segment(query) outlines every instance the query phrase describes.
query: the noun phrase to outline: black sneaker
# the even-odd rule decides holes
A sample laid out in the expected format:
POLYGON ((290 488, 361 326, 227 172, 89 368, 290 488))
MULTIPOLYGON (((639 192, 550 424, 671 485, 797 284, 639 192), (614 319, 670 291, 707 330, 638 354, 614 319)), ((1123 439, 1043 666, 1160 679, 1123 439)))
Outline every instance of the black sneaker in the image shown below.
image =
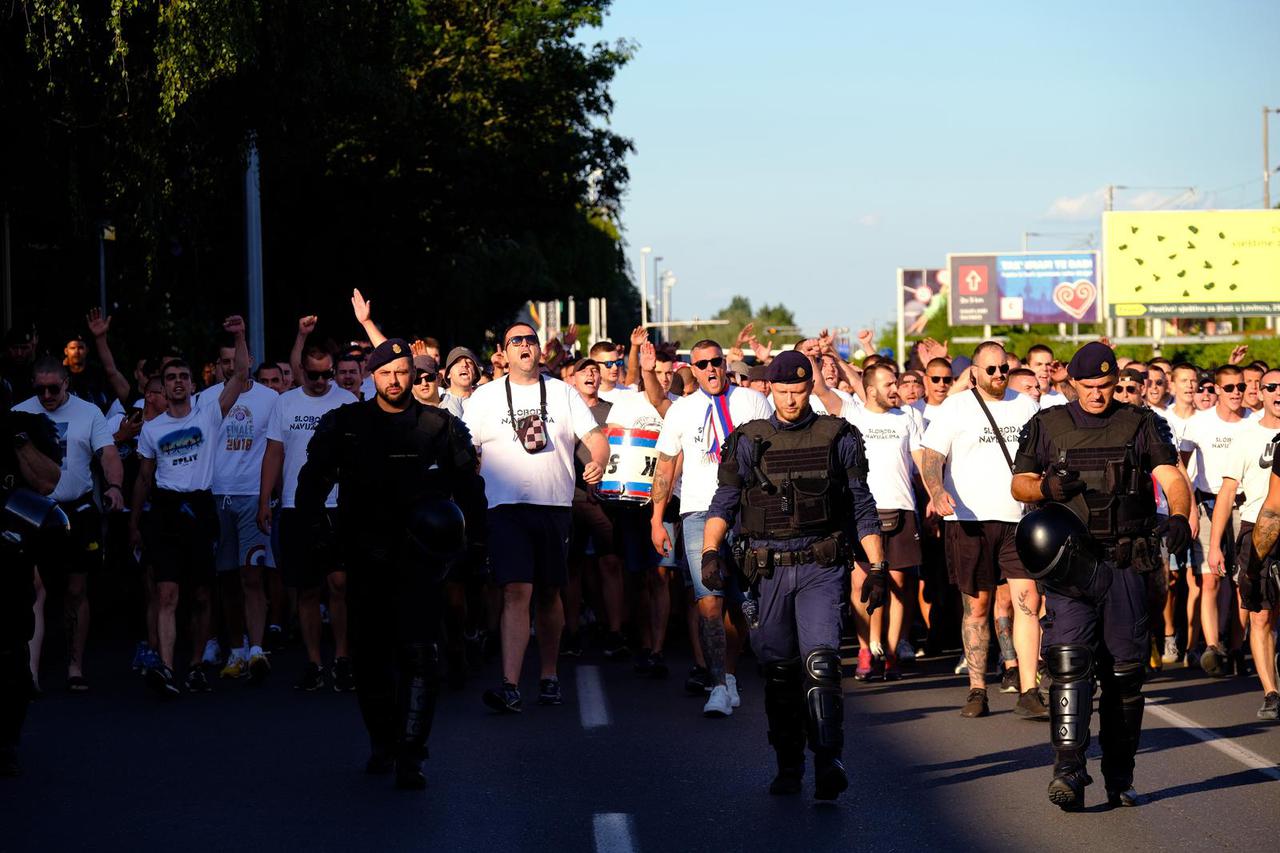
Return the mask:
POLYGON ((158 694, 164 698, 171 698, 181 695, 174 674, 168 667, 162 663, 145 671, 145 682, 158 694))
POLYGON ((559 706, 563 704, 563 697, 558 677, 541 678, 538 700, 539 705, 559 706))
POLYGON ((961 711, 961 716, 968 718, 984 717, 989 715, 988 695, 985 688, 974 688, 969 691, 966 702, 961 711))
POLYGON ((515 685, 504 682, 501 688, 487 690, 482 694, 482 699, 486 706, 499 713, 520 713, 522 709, 522 698, 519 690, 515 685))
POLYGON ((610 632, 605 638, 602 651, 606 658, 614 660, 622 660, 630 657, 630 651, 622 634, 615 632, 610 632))
POLYGON ((184 683, 187 691, 191 693, 205 693, 212 692, 212 688, 202 666, 197 665, 191 668, 187 674, 184 683))
POLYGON ((308 662, 299 681, 295 684, 294 689, 299 691, 312 692, 318 691, 324 687, 324 675, 323 670, 320 665, 314 663, 308 662))
POLYGON ((1230 660, 1225 650, 1220 646, 1208 646, 1200 657, 1200 667, 1208 676, 1216 678, 1224 678, 1231 674, 1230 660))
POLYGON ((639 675, 650 675, 652 671, 652 652, 648 649, 641 649, 637 655, 636 659, 633 665, 634 672, 639 675))
POLYGON ((1257 718, 1267 720, 1276 720, 1280 719, 1280 694, 1274 691, 1265 694, 1263 704, 1257 712, 1257 718))
POLYGON ((355 682, 351 659, 347 657, 335 658, 331 672, 334 692, 351 692, 355 690, 355 682))
POLYGON ((685 692, 691 695, 702 696, 711 692, 712 687, 709 670, 703 666, 694 665, 690 670, 685 683, 685 692))
POLYGON ((279 624, 268 626, 264 640, 264 650, 269 654, 281 651, 286 646, 286 638, 285 633, 279 624))
POLYGON ((657 679, 665 679, 669 674, 669 667, 665 662, 663 654, 660 652, 651 654, 649 659, 651 664, 649 673, 650 677, 657 679))
POLYGON ((1012 712, 1019 718, 1034 721, 1043 721, 1049 719, 1049 709, 1041 699, 1038 690, 1033 688, 1021 694, 1012 712))
POLYGON ((1021 692, 1020 685, 1020 673, 1017 665, 1004 669, 1001 681, 1000 692, 1006 694, 1016 694, 1021 692))
POLYGON ((581 657, 583 652, 582 638, 581 631, 570 633, 567 632, 562 635, 559 655, 569 657, 581 657))

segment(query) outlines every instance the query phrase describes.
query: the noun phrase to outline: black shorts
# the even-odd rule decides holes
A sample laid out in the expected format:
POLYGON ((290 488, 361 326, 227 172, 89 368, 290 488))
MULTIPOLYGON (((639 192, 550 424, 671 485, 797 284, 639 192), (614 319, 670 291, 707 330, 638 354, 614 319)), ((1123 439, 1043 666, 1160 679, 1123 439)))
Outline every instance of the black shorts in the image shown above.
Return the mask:
MULTIPOLYGON (((917 516, 913 510, 881 510, 880 512, 885 559, 890 571, 908 571, 918 576, 922 560, 922 554, 917 516)), ((865 554, 862 567, 866 569, 865 554)), ((859 542, 858 553, 862 553, 859 542)))
POLYGON ((607 514, 603 505, 598 501, 587 499, 574 501, 571 508, 572 522, 572 530, 570 552, 573 557, 582 557, 590 553, 597 557, 615 555, 615 532, 612 518, 607 514))
POLYGON ((1251 578, 1247 570, 1254 553, 1252 538, 1253 523, 1242 521, 1236 543, 1236 560, 1234 578, 1239 589, 1240 601, 1244 609, 1253 612, 1267 612, 1280 606, 1280 567, 1274 562, 1269 565, 1264 564, 1257 573, 1257 577, 1251 578))
MULTIPOLYGON (((340 561, 329 552, 314 549, 315 540, 307 525, 302 520, 296 508, 282 508, 276 512, 273 523, 279 534, 280 552, 277 557, 282 569, 285 584, 300 590, 307 590, 321 587, 326 583, 329 574, 341 568, 340 561)), ((336 509, 326 508, 330 523, 336 527, 336 509)))
POLYGON ((54 560, 41 563, 40 567, 43 577, 47 580, 51 571, 61 574, 88 574, 103 567, 104 539, 103 518, 93 499, 92 493, 87 493, 79 498, 58 503, 70 522, 69 536, 63 539, 57 549, 58 557, 54 560))
POLYGON ((208 491, 180 492, 158 489, 152 494, 150 511, 151 535, 147 542, 151 549, 155 583, 168 582, 198 586, 212 584, 215 574, 215 556, 220 526, 212 493, 208 491))
POLYGON ((1000 521, 946 521, 944 533, 949 580, 963 593, 972 597, 983 591, 993 591, 1001 581, 1011 579, 1031 579, 1016 551, 1015 538, 1016 523, 1000 521))
POLYGON ((622 557, 625 569, 630 572, 641 573, 657 567, 663 558, 652 546, 651 530, 652 508, 649 504, 630 502, 617 502, 605 505, 611 519, 614 533, 614 552, 622 557))
POLYGON ((511 583, 533 583, 546 586, 563 586, 567 579, 567 562, 572 521, 572 508, 524 504, 510 504, 489 508, 487 520, 490 563, 495 584, 502 586, 511 583))

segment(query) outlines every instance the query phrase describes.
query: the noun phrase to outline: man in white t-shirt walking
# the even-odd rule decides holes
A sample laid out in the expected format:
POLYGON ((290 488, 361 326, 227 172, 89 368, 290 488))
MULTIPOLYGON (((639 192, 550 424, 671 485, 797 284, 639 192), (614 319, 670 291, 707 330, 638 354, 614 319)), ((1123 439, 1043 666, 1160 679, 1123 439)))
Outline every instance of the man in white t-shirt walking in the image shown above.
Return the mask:
MULTIPOLYGON (((103 565, 102 518, 94 499, 93 461, 99 461, 104 477, 103 502, 110 511, 123 509, 123 467, 102 409, 70 393, 70 377, 66 366, 51 357, 37 361, 33 370, 34 396, 13 407, 15 411, 47 415, 54 423, 63 449, 60 480, 50 497, 59 503, 71 523, 69 540, 52 550, 41 548, 37 557, 38 577, 55 578, 61 583, 65 572, 64 624, 67 640, 67 686, 71 692, 84 692, 89 686, 83 674, 83 659, 89 627, 88 576, 103 565)), ((44 624, 44 588, 38 582, 35 608, 36 632, 29 645, 32 674, 38 679, 44 624)))
MULTIPOLYGON (((1253 559, 1252 532, 1267 494, 1280 436, 1280 369, 1263 373, 1259 388, 1263 405, 1260 417, 1251 418, 1234 439, 1223 474, 1222 485, 1216 497, 1209 561, 1215 573, 1232 575, 1238 588, 1237 606, 1241 627, 1248 627, 1251 653, 1264 694, 1264 701, 1256 716, 1262 719, 1280 719, 1280 687, 1277 682, 1275 629, 1280 610, 1280 581, 1274 561, 1253 559), (1239 509, 1241 521, 1236 543, 1237 558, 1234 564, 1227 563, 1224 551, 1218 544, 1228 527, 1237 491, 1242 489, 1246 499, 1239 509)), ((1242 657, 1242 652, 1233 649, 1230 656, 1238 663, 1242 657)))
POLYGON ((190 603, 192 658, 185 681, 189 693, 208 692, 211 688, 201 668, 201 655, 210 634, 210 588, 216 574, 214 561, 219 525, 212 489, 214 444, 223 420, 245 384, 250 366, 243 318, 235 315, 224 320, 224 330, 235 337, 235 372, 225 383, 217 400, 197 409, 190 398, 194 387, 190 365, 179 358, 168 362, 162 371, 168 411, 143 425, 138 450, 141 460, 130 513, 130 540, 135 548, 142 546, 140 527, 143 506, 151 497, 151 541, 158 606, 157 625, 161 665, 147 670, 147 683, 164 697, 179 693, 173 672, 177 606, 181 587, 186 584, 192 599, 190 603))
POLYGON ((1029 348, 1027 355, 1023 362, 1025 367, 1034 373, 1040 390, 1039 401, 1041 408, 1048 408, 1053 406, 1066 404, 1068 400, 1064 395, 1054 390, 1052 378, 1052 371, 1056 361, 1055 356, 1051 348, 1043 344, 1036 344, 1029 348))
POLYGON ((1199 662, 1208 675, 1219 677, 1231 674, 1227 645, 1237 649, 1242 641, 1236 621, 1224 619, 1222 615, 1234 596, 1225 566, 1233 563, 1235 558, 1234 539, 1241 522, 1239 506, 1243 501, 1243 495, 1235 495, 1228 516, 1230 523, 1217 531, 1215 540, 1213 520, 1218 496, 1235 437, 1243 433, 1253 415, 1243 404, 1245 387, 1241 369, 1234 365, 1222 365, 1213 372, 1218 399, 1215 407, 1201 412, 1187 422, 1180 448, 1189 468, 1193 459, 1195 464, 1194 481, 1196 501, 1200 509, 1199 540, 1192 543, 1193 563, 1199 567, 1201 626, 1206 647, 1199 662), (1227 555, 1226 564, 1218 569, 1210 565, 1209 557, 1215 545, 1227 555), (1224 630, 1228 633, 1227 643, 1220 638, 1224 630))
POLYGON ((671 554, 672 542, 662 522, 665 509, 672 492, 677 458, 684 456, 680 484, 681 520, 687 568, 686 584, 693 587, 699 619, 700 638, 713 687, 702 712, 708 717, 728 717, 740 703, 735 672, 737 659, 745 631, 739 607, 742 593, 731 583, 726 585, 732 596, 731 619, 726 623, 725 590, 708 590, 700 575, 706 515, 717 486, 718 467, 724 442, 736 427, 757 419, 767 419, 772 412, 763 394, 728 383, 725 357, 719 344, 709 339, 696 342, 690 353, 692 370, 699 390, 672 403, 666 414, 657 444, 658 459, 652 491, 651 539, 660 555, 671 554))
POLYGON ((985 675, 990 638, 989 615, 997 585, 1006 580, 1015 606, 1012 631, 1018 665, 1019 697, 1015 713, 1027 719, 1047 719, 1048 713, 1036 689, 1040 641, 1040 594, 1014 548, 1014 532, 1024 507, 1011 497, 1012 464, 1023 425, 1039 410, 1033 400, 1007 388, 1008 363, 1003 345, 989 340, 976 348, 971 367, 974 389, 949 397, 925 430, 921 463, 922 478, 936 512, 946 520, 945 535, 949 575, 962 594, 963 611, 962 636, 971 687, 961 716, 977 717, 989 714, 985 675))
POLYGON ((575 388, 540 373, 540 343, 535 329, 523 322, 507 327, 502 338, 509 374, 477 389, 468 400, 463 417, 479 456, 488 504, 487 523, 493 579, 503 592, 501 623, 503 682, 499 688, 485 691, 482 699, 491 709, 508 714, 523 710, 518 684, 530 633, 530 605, 536 593, 538 643, 541 663, 539 705, 560 705, 563 700, 556 667, 565 616, 559 590, 566 582, 575 477, 574 460, 576 441, 581 441, 593 455, 583 474, 586 483, 600 482, 609 447, 601 429, 575 388))
MULTIPOLYGON (((221 673, 222 678, 250 677, 257 684, 269 674, 271 666, 262 647, 267 615, 264 570, 276 567, 269 534, 260 529, 257 522, 262 461, 265 451, 267 426, 280 394, 262 384, 246 378, 240 393, 221 423, 213 449, 213 492, 219 520, 219 544, 215 560, 223 618, 231 650, 221 673)), ((197 406, 220 404, 220 393, 236 371, 234 342, 226 340, 219 350, 217 368, 222 381, 204 390, 196 400, 197 406)))
MULTIPOLYGON (((273 524, 279 526, 280 562, 288 585, 296 588, 299 624, 308 662, 295 689, 311 693, 325 686, 321 652, 322 619, 320 609, 322 587, 327 585, 330 620, 336 655, 330 673, 334 691, 347 692, 355 689, 353 669, 348 647, 348 625, 346 599, 346 571, 336 563, 324 563, 314 557, 307 527, 298 520, 295 499, 299 473, 307 459, 307 448, 322 415, 342 405, 357 402, 356 396, 333 383, 333 356, 320 348, 306 349, 301 360, 303 386, 280 395, 267 426, 265 454, 261 465, 257 521, 259 528, 269 533, 273 524), (281 509, 273 519, 270 500, 279 487, 281 509)), ((332 524, 337 501, 336 489, 326 498, 325 507, 332 524)))

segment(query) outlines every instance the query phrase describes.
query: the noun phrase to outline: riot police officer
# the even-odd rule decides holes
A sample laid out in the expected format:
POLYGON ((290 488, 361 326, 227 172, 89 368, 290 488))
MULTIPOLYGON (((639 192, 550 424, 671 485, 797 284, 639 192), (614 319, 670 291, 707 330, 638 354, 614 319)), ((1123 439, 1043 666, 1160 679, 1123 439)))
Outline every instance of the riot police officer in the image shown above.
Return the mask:
POLYGON ((752 589, 758 589, 759 623, 751 639, 766 676, 765 701, 770 741, 777 755, 778 772, 769 789, 771 794, 798 794, 804 772, 806 735, 815 760, 815 798, 833 800, 849 785, 841 757, 843 742, 843 705, 839 649, 841 605, 850 558, 848 531, 854 530, 872 568, 861 598, 872 612, 884 602, 886 567, 877 512, 866 480, 868 465, 859 431, 843 419, 815 414, 809 406, 815 368, 811 359, 798 351, 785 351, 767 367, 775 413, 766 420, 749 421, 732 433, 725 446, 718 472, 718 485, 705 524, 701 574, 709 589, 722 589, 727 562, 721 548, 736 519, 740 521, 739 565, 752 589))
POLYGON ((314 558, 346 568, 352 657, 358 700, 371 743, 370 774, 395 771, 397 787, 419 789, 427 785, 421 769, 438 693, 438 634, 442 616, 442 582, 450 559, 484 542, 485 487, 478 473, 478 461, 466 425, 443 409, 418 403, 411 394, 414 370, 408 343, 392 338, 381 343, 370 356, 369 367, 377 392, 371 400, 339 406, 323 415, 308 446, 308 459, 299 475, 295 502, 303 524, 309 524, 315 538, 314 558), (328 528, 325 499, 338 484, 337 533, 328 528))
POLYGON ((1101 767, 1110 806, 1131 806, 1140 803, 1132 782, 1143 712, 1142 686, 1147 649, 1145 573, 1160 569, 1161 555, 1151 474, 1163 488, 1170 506, 1166 534, 1170 551, 1182 551, 1189 543, 1190 492, 1176 465, 1177 457, 1167 423, 1149 411, 1114 400, 1117 372, 1114 352, 1102 342, 1092 342, 1078 350, 1067 369, 1078 398, 1069 404, 1039 411, 1022 430, 1011 489, 1016 500, 1043 505, 1023 518, 1015 535, 1018 551, 1029 571, 1046 588, 1046 614, 1042 621, 1044 655, 1050 674, 1051 743, 1057 754, 1048 798, 1065 810, 1077 810, 1084 805, 1084 787, 1092 781, 1085 768, 1095 675, 1102 689, 1099 704, 1099 742, 1102 748, 1101 767))

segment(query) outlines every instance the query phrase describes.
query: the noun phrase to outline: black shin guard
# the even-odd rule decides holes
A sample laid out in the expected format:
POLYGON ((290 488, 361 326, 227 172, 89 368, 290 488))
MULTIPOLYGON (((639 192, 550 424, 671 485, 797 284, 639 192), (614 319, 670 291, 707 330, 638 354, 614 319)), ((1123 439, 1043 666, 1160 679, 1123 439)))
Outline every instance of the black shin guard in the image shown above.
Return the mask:
POLYGON ((765 664, 765 708, 768 721, 768 739, 777 754, 779 769, 795 768, 802 772, 804 764, 805 730, 807 716, 804 698, 803 669, 799 658, 795 658, 765 664))
POLYGON ((1092 712, 1093 688, 1093 655, 1089 645, 1065 644, 1049 646, 1044 657, 1053 680, 1050 689, 1050 740, 1055 752, 1054 776, 1049 788, 1050 800, 1064 809, 1074 809, 1083 806, 1084 787, 1089 781, 1086 769, 1085 753, 1090 738, 1089 725, 1092 712))
POLYGON ((1116 663, 1113 668, 1100 674, 1101 694, 1099 705, 1099 741, 1102 748, 1101 767, 1108 791, 1124 791, 1132 786, 1134 762, 1140 739, 1144 709, 1144 698, 1141 693, 1144 676, 1143 662, 1116 663))
POLYGON ((808 731, 810 747, 817 756, 839 758, 843 748, 843 698, 841 686, 840 658, 836 650, 824 647, 811 651, 805 662, 806 678, 805 691, 809 726, 808 731))
POLYGON ((433 643, 413 643, 401 648, 401 675, 398 693, 398 721, 399 730, 397 757, 420 761, 427 757, 427 742, 434 716, 438 692, 438 646, 433 643))

